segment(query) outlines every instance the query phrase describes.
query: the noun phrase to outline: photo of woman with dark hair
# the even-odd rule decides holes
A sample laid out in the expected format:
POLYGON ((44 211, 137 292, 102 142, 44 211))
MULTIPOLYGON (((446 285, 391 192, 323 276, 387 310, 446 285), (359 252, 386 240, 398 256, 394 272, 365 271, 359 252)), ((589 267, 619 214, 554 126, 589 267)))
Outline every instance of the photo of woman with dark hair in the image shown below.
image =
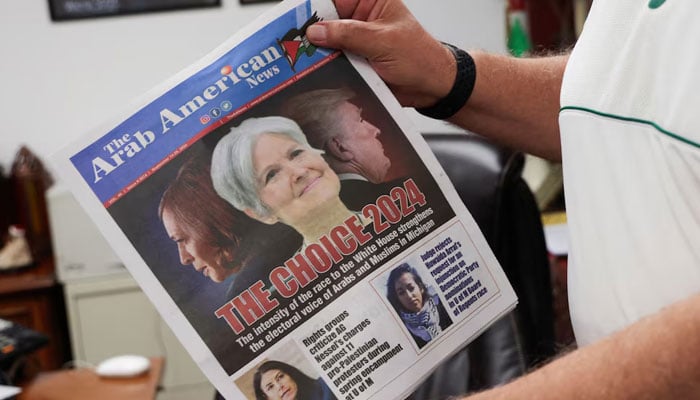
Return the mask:
POLYGON ((158 214, 168 235, 176 244, 181 265, 191 265, 195 270, 214 282, 229 284, 227 298, 234 297, 254 282, 267 276, 268 272, 285 259, 287 254, 299 246, 300 238, 293 237, 287 240, 293 232, 284 232, 279 228, 273 228, 252 219, 233 207, 216 193, 211 182, 209 163, 193 156, 180 167, 177 175, 164 192, 161 198, 158 210, 158 214), (272 243, 267 243, 276 238, 275 246, 282 254, 270 250, 272 243))
POLYGON ((336 400, 335 396, 322 378, 312 379, 298 369, 288 364, 278 361, 267 361, 259 366, 253 377, 253 381, 256 400, 336 400))
POLYGON ((431 294, 417 271, 407 263, 403 263, 391 271, 387 284, 387 298, 420 348, 436 337, 453 322, 437 294, 431 294))
POLYGON ((239 271, 246 256, 239 247, 241 235, 248 229, 248 217, 233 208, 215 193, 209 177, 209 168, 205 163, 192 158, 181 167, 176 177, 162 195, 158 210, 158 214, 169 237, 176 243, 181 265, 191 265, 194 269, 213 281, 220 283, 239 271))

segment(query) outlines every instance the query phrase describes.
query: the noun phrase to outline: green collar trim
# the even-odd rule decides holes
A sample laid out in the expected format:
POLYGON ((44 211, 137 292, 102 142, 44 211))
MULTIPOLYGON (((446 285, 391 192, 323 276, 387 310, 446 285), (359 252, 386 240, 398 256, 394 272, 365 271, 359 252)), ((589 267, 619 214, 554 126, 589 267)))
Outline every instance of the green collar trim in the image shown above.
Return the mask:
POLYGON ((560 113, 567 110, 572 110, 581 111, 617 120, 633 122, 647 125, 652 127, 661 133, 667 136, 692 146, 700 149, 700 143, 695 142, 665 129, 653 122, 636 118, 621 116, 602 112, 582 107, 572 106, 565 106, 560 109, 560 113))
POLYGON ((648 7, 651 9, 656 9, 658 8, 665 3, 666 0, 650 0, 648 4, 648 7))

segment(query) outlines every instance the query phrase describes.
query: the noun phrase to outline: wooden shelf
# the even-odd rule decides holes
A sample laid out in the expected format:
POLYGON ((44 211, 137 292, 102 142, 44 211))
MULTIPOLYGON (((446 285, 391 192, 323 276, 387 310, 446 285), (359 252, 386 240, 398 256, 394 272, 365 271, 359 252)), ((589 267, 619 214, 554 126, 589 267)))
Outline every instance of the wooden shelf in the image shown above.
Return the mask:
POLYGON ((32 266, 10 271, 0 272, 0 296, 4 296, 21 292, 51 288, 57 284, 54 271, 54 263, 53 258, 47 258, 32 266))
POLYGON ((66 314, 62 288, 56 279, 54 269, 54 262, 52 258, 46 258, 34 265, 13 271, 0 272, 0 318, 14 322, 44 334, 50 339, 48 344, 30 355, 23 378, 27 379, 39 372, 59 369, 68 359, 70 348, 68 340, 66 314))

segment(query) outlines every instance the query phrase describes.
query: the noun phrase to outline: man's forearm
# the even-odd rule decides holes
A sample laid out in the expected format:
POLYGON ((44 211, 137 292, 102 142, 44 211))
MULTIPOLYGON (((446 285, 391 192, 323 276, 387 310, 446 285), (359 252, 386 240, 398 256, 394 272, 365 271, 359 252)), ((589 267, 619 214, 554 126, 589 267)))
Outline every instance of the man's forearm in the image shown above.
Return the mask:
POLYGON ((568 56, 557 56, 541 58, 521 59, 499 55, 472 52, 477 69, 477 76, 473 93, 466 105, 450 121, 473 132, 483 135, 506 145, 555 161, 560 160, 561 156, 558 117, 561 83, 568 56))
POLYGON ((528 399, 549 400, 604 399, 627 400, 661 400, 696 399, 700 397, 700 296, 696 295, 691 298, 675 304, 653 315, 602 341, 575 351, 505 386, 464 398, 464 400, 511 400, 528 399))

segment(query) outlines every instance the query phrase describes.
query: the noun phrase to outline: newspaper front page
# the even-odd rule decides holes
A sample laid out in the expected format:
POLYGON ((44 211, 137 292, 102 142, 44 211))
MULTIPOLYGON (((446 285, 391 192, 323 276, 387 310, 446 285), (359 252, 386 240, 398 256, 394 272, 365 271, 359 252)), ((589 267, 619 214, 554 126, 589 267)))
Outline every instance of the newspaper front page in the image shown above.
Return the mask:
POLYGON ((399 104, 364 60, 329 49, 316 48, 304 39, 305 27, 320 19, 338 18, 331 1, 285 1, 199 61, 134 102, 118 116, 63 149, 53 158, 60 174, 195 361, 219 391, 228 399, 282 398, 287 399, 402 399, 438 364, 515 305, 516 298, 492 252, 423 139, 405 119, 399 104), (343 142, 335 133, 350 130, 354 139, 343 142), (350 171, 343 167, 347 161, 361 168, 350 171), (344 111, 332 115, 334 103, 344 111))

